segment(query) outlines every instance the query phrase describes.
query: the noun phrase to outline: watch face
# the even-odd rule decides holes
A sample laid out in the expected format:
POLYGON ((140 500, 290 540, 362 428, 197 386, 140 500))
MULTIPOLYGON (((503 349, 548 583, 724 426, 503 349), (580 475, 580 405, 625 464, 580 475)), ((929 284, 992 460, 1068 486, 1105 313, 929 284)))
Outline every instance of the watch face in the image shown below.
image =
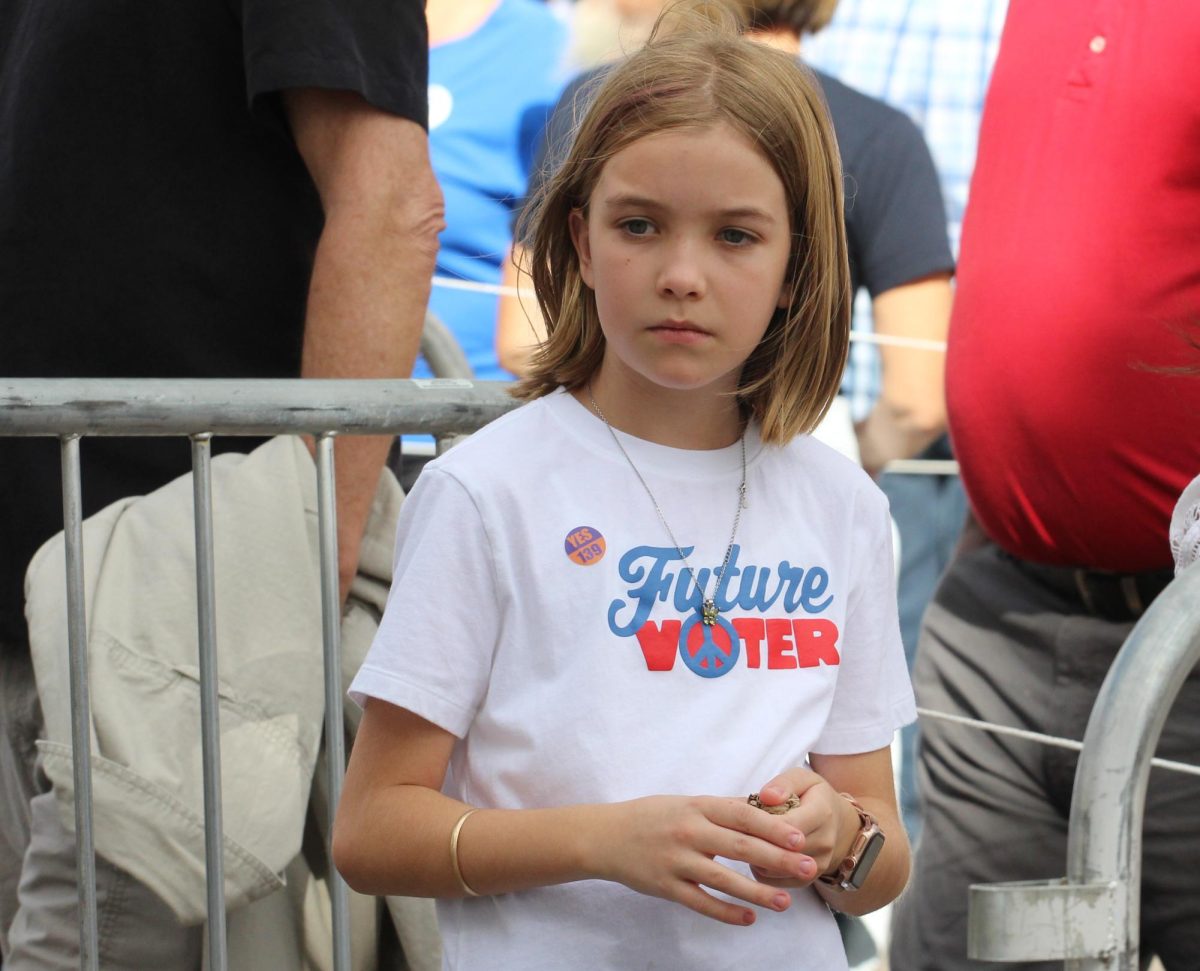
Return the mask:
POLYGON ((876 831, 869 839, 855 868, 846 881, 847 888, 857 890, 864 884, 876 859, 883 848, 885 838, 882 832, 876 831))

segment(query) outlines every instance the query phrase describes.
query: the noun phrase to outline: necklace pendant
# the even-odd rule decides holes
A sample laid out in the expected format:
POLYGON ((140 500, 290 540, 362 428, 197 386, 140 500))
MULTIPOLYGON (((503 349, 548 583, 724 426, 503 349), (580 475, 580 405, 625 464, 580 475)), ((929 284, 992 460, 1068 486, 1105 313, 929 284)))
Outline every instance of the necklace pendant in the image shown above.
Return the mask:
POLYGON ((701 618, 704 625, 709 626, 713 626, 716 621, 719 611, 713 599, 704 599, 701 610, 701 618))

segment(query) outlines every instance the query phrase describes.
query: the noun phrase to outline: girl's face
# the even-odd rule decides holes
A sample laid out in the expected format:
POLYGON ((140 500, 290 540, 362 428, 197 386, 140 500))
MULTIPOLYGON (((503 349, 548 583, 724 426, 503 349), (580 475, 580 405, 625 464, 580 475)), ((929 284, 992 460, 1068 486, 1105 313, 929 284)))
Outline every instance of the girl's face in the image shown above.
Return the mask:
POLYGON ((654 390, 732 392, 737 386, 742 366, 762 338, 776 309, 786 304, 784 285, 791 243, 791 229, 785 191, 772 166, 746 138, 727 123, 696 130, 673 130, 646 136, 623 148, 605 164, 589 200, 587 214, 573 212, 570 224, 584 282, 593 290, 606 343, 602 367, 604 384, 616 391, 654 390))

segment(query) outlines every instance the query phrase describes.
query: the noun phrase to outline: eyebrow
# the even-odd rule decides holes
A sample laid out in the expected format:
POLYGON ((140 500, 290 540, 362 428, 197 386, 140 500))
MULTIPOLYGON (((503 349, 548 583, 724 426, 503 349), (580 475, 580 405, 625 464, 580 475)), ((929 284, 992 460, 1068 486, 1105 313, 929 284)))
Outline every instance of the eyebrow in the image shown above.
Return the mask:
MULTIPOLYGON (((651 198, 629 194, 619 194, 600 200, 605 205, 612 208, 626 208, 653 211, 660 211, 667 207, 651 198)), ((755 219, 768 223, 776 223, 776 218, 769 211, 753 206, 742 206, 718 210, 712 214, 722 219, 755 219)))

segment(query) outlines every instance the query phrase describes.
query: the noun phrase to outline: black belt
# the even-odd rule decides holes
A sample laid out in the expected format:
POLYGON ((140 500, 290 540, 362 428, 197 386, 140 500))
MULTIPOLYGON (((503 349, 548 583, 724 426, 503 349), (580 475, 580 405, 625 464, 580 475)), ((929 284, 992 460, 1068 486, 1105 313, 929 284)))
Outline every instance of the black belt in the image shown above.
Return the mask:
POLYGON ((1066 597, 1091 615, 1115 621, 1127 622, 1139 619, 1158 595, 1174 578, 1174 570, 1168 569, 1130 573, 1122 573, 1037 564, 1003 553, 1005 557, 1013 562, 1026 574, 1066 597))

